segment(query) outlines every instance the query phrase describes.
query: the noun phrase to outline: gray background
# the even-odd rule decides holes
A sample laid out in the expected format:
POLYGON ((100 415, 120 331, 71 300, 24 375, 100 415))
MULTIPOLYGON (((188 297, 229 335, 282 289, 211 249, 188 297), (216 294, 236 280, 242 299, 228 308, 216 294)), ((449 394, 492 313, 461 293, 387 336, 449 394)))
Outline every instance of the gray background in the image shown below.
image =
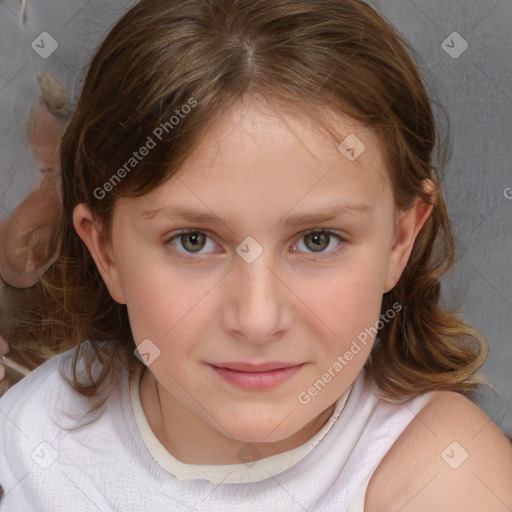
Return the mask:
MULTIPOLYGON (((497 397, 484 386, 472 397, 508 436, 512 436, 512 272, 510 260, 512 242, 511 227, 512 199, 507 199, 505 192, 512 184, 512 89, 512 0, 380 0, 369 2, 406 37, 420 56, 420 70, 433 97, 442 104, 449 118, 452 155, 443 178, 444 191, 457 238, 459 257, 451 279, 445 282, 444 296, 447 305, 459 305, 466 322, 480 330, 490 342, 490 355, 482 370, 497 386, 502 396, 497 397), (467 49, 455 58, 443 49, 443 40, 453 47, 452 53, 462 48, 460 39, 448 37, 455 31, 467 42, 467 49)), ((36 167, 25 140, 24 124, 38 91, 34 76, 41 71, 49 71, 57 75, 75 98, 77 83, 87 59, 114 21, 132 4, 134 0, 28 0, 23 28, 19 19, 21 1, 5 0, 0 5, 0 221, 6 218, 38 181, 36 167), (50 33, 60 46, 50 57, 43 59, 31 47, 32 41, 43 31, 50 33)))

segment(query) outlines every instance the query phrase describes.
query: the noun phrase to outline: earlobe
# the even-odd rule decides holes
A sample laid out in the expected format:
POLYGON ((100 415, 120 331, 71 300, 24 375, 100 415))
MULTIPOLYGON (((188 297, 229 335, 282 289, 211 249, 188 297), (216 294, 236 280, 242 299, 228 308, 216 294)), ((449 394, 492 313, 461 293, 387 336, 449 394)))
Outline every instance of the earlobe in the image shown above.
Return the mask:
MULTIPOLYGON (((387 273, 383 288, 383 294, 394 288, 403 272, 408 261, 414 245, 417 236, 431 214, 434 206, 425 202, 420 197, 416 197, 413 205, 406 209, 399 212, 397 220, 395 233, 396 237, 393 246, 391 250, 387 273)), ((431 180, 424 180, 424 189, 433 199, 435 194, 435 186, 431 180)))
POLYGON ((87 247, 113 299, 120 304, 127 304, 122 287, 118 268, 112 254, 110 245, 101 232, 101 227, 94 218, 89 208, 84 202, 75 207, 73 215, 73 223, 77 233, 87 247))

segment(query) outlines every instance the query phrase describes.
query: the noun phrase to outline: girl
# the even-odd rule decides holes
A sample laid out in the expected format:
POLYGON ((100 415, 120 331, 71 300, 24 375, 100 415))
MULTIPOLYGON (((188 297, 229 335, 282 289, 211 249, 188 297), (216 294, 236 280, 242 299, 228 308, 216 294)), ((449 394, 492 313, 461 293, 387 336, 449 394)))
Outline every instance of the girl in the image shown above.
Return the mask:
POLYGON ((454 243, 433 155, 437 132, 428 96, 401 37, 371 8, 359 0, 142 0, 116 24, 91 62, 78 105, 64 135, 61 148, 63 208, 62 251, 46 277, 55 336, 68 339, 69 350, 41 365, 0 399, 0 480, 5 492, 1 510, 373 511, 506 510, 512 508, 512 449, 506 437, 480 409, 463 396, 482 381, 475 373, 486 358, 485 339, 440 302, 440 278, 454 262, 454 243), (55 275, 63 277, 61 290, 55 284, 55 275))

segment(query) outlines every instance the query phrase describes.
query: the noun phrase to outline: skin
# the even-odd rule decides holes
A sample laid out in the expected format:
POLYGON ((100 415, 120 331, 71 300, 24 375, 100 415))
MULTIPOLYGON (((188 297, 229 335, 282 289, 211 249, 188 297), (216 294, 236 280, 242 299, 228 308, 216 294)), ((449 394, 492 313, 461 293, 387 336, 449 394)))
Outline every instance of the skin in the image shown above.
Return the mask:
MULTIPOLYGON (((51 242, 62 213, 62 200, 60 194, 60 172, 59 147, 66 123, 50 112, 47 105, 40 97, 32 109, 28 124, 27 139, 42 176, 38 184, 7 218, 0 225, 0 277, 8 285, 17 288, 29 288, 35 285, 39 279, 58 258, 60 247, 56 247, 51 242)), ((0 356, 8 353, 8 343, 0 337, 0 356)), ((4 379, 7 373, 0 357, 0 382, 4 379)))
POLYGON ((0 226, 0 275, 8 285, 18 288, 30 288, 38 282, 39 278, 57 259, 60 248, 47 243, 52 237, 61 215, 62 205, 60 194, 60 175, 59 146, 65 126, 63 121, 50 113, 44 101, 40 99, 32 110, 27 133, 29 144, 37 163, 38 168, 42 173, 42 178, 39 183, 0 226))
POLYGON ((43 100, 39 99, 31 114, 31 120, 28 131, 28 139, 30 146, 37 161, 38 168, 42 170, 47 170, 52 169, 59 165, 59 147, 64 129, 64 122, 51 113, 43 100))
POLYGON ((241 463, 236 454, 246 443, 253 442, 265 457, 297 447, 312 437, 330 416, 334 402, 354 382, 370 352, 373 340, 307 405, 298 403, 297 394, 308 389, 350 346, 355 337, 378 320, 383 294, 395 286, 410 254, 416 236, 432 209, 418 199, 410 209, 399 213, 395 207, 379 139, 372 132, 349 119, 338 118, 340 141, 353 132, 363 141, 367 149, 352 163, 301 113, 277 113, 246 98, 224 114, 173 179, 141 198, 119 200, 115 207, 111 240, 100 237, 101 227, 84 203, 75 209, 74 224, 78 234, 87 245, 114 300, 126 305, 137 345, 148 337, 161 351, 141 380, 140 399, 154 433, 171 454, 182 462, 201 464, 241 463), (270 391, 241 390, 223 380, 206 363, 226 361, 277 361, 306 363, 294 377, 270 391), (282 220, 289 215, 321 209, 328 204, 364 203, 369 211, 346 214, 335 220, 286 227, 282 220), (197 224, 159 216, 142 220, 143 210, 180 205, 211 211, 228 221, 197 224), (300 234, 311 228, 337 230, 347 241, 340 244, 334 235, 322 242, 320 258, 309 239, 300 234), (177 237, 172 244, 164 245, 180 228, 202 228, 212 235, 196 247, 177 237), (263 247, 263 252, 253 263, 247 263, 234 250, 249 235, 263 247), (193 261, 183 259, 188 249, 193 261))
POLYGON ((512 508, 512 444, 494 422, 476 405, 461 394, 448 391, 439 391, 417 415, 388 452, 376 470, 369 483, 365 499, 364 512, 509 512, 512 508), (462 460, 464 451, 468 458, 462 460))

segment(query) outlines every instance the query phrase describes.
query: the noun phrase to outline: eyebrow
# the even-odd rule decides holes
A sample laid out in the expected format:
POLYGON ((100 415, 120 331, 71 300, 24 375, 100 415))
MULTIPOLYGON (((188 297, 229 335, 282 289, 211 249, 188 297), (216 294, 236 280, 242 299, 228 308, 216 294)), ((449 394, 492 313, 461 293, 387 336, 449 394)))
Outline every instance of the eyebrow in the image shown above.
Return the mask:
MULTIPOLYGON (((299 214, 290 215, 286 215, 278 222, 282 222, 285 227, 294 227, 306 224, 311 224, 334 220, 346 215, 368 213, 373 209, 370 205, 355 203, 347 204, 336 204, 325 207, 316 211, 299 214)), ((205 223, 213 224, 220 221, 227 226, 229 224, 228 220, 211 212, 196 210, 184 207, 172 206, 142 211, 141 216, 144 220, 148 220, 160 215, 171 218, 175 218, 194 223, 205 223)))

